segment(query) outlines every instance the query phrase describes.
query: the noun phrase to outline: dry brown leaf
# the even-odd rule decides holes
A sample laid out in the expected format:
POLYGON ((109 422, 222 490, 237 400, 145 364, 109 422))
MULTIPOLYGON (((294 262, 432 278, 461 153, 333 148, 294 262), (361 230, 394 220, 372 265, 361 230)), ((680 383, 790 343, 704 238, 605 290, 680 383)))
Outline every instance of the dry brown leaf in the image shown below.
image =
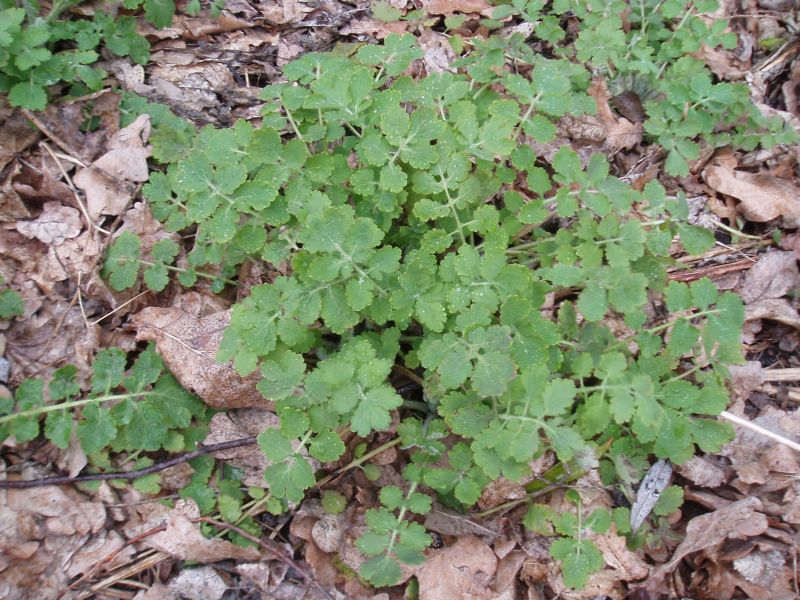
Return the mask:
POLYGON ((16 227, 19 232, 29 238, 36 238, 46 244, 60 245, 66 240, 76 237, 82 229, 81 215, 77 209, 62 205, 56 202, 46 202, 41 213, 34 221, 18 221, 16 227))
POLYGON ((68 363, 78 367, 78 381, 87 381, 91 372, 90 363, 92 354, 97 347, 96 328, 87 332, 79 306, 72 306, 67 302, 48 302, 35 314, 21 321, 14 322, 7 334, 6 356, 12 364, 12 373, 15 379, 35 376, 47 379, 54 370, 63 364, 68 363))
POLYGON ((260 551, 251 547, 245 548, 224 540, 207 538, 201 533, 199 524, 191 521, 200 516, 199 508, 193 500, 179 500, 173 509, 169 509, 153 511, 146 523, 128 533, 135 535, 160 526, 166 526, 166 530, 147 537, 143 540, 143 544, 181 560, 189 560, 206 563, 229 559, 247 560, 251 561, 260 559, 260 551))
POLYGON ((631 581, 643 579, 648 576, 650 569, 649 565, 636 554, 628 549, 626 538, 615 533, 608 533, 595 536, 591 539, 603 555, 607 567, 612 569, 617 581, 631 581))
POLYGON ((611 97, 604 78, 595 78, 589 88, 588 93, 594 98, 599 116, 605 128, 605 144, 609 150, 614 152, 632 147, 641 142, 643 133, 643 123, 634 123, 623 117, 617 118, 611 109, 609 103, 611 97))
POLYGON ((660 567, 654 572, 654 576, 669 572, 685 557, 691 553, 718 545, 727 539, 742 539, 756 536, 765 532, 769 528, 766 516, 761 512, 762 506, 761 501, 754 497, 749 497, 712 512, 693 518, 688 524, 685 538, 675 551, 670 561, 660 567))
POLYGON ((793 182, 768 175, 735 170, 728 165, 721 164, 714 162, 703 171, 703 179, 712 189, 723 194, 734 197, 740 201, 737 210, 749 220, 756 222, 766 222, 782 216, 784 227, 793 228, 800 227, 800 188, 793 182))
POLYGON ((523 550, 514 550, 499 560, 492 585, 492 589, 498 593, 502 593, 510 589, 512 593, 518 580, 517 576, 528 556, 523 550))
POLYGON ((493 597, 495 593, 489 588, 497 568, 497 557, 488 545, 476 536, 468 535, 459 538, 454 545, 434 552, 423 565, 417 567, 415 573, 419 582, 419 600, 450 600, 458 598, 464 600, 487 600, 493 597))
POLYGON ((739 68, 734 64, 739 62, 734 56, 732 52, 724 50, 720 48, 712 48, 704 44, 699 51, 695 52, 692 56, 705 62, 711 71, 718 77, 730 81, 735 81, 740 80, 746 75, 747 71, 739 68))
POLYGON ((442 34, 429 29, 425 29, 419 38, 419 44, 424 53, 422 60, 428 73, 443 72, 455 71, 451 66, 456 57, 448 38, 442 34))
POLYGON ((433 510, 426 515, 424 525, 427 530, 433 531, 443 535, 453 536, 472 535, 494 538, 499 537, 499 533, 480 524, 472 520, 468 516, 458 513, 452 513, 442 510, 433 510))
POLYGON ((764 299, 781 298, 791 290, 797 288, 800 276, 794 252, 773 251, 761 256, 757 263, 747 272, 737 291, 745 303, 750 303, 764 299))
MULTIPOLYGON (((736 428, 736 438, 723 448, 720 453, 731 461, 731 465, 742 484, 763 486, 762 491, 786 488, 785 477, 777 478, 771 477, 771 473, 795 473, 800 471, 800 458, 793 450, 762 435, 744 428, 736 428)), ((792 439, 800 427, 800 411, 786 412, 768 406, 758 418, 752 420, 752 422, 779 435, 792 439)))
POLYGON ((681 465, 675 465, 675 470, 681 475, 693 483, 700 486, 713 488, 718 487, 725 483, 728 478, 726 471, 706 458, 700 456, 696 456, 681 465))
POLYGON ((225 329, 230 321, 230 310, 206 316, 198 316, 178 308, 166 308, 148 307, 133 316, 132 322, 137 329, 137 340, 155 340, 159 352, 162 356, 166 365, 184 387, 195 392, 210 407, 227 409, 258 406, 265 408, 271 407, 271 403, 264 399, 255 387, 256 379, 252 377, 241 377, 230 365, 219 363, 215 358, 225 329))
POLYGON ((404 21, 399 21, 387 23, 368 17, 356 19, 340 29, 338 34, 345 36, 371 35, 380 40, 392 33, 400 34, 405 33, 408 27, 408 23, 404 21))
POLYGON ((130 190, 126 189, 126 182, 146 182, 149 176, 147 161, 152 149, 146 144, 150 134, 150 116, 145 114, 139 116, 133 123, 115 133, 108 141, 106 153, 94 162, 92 166, 78 171, 74 178, 75 185, 86 193, 87 209, 91 218, 95 220, 102 215, 120 215, 132 198, 130 190))
POLYGON ((495 8, 483 0, 422 0, 423 9, 427 14, 444 15, 451 15, 455 13, 477 13, 490 18, 495 8))
MULTIPOLYGON (((280 422, 277 416, 273 413, 263 409, 251 408, 214 415, 209 425, 209 432, 204 441, 205 444, 214 444, 260 434, 268 428, 278 427, 280 422)), ((226 450, 215 453, 216 458, 227 462, 243 471, 243 484, 254 487, 267 487, 264 477, 264 470, 271 464, 257 445, 226 450)))

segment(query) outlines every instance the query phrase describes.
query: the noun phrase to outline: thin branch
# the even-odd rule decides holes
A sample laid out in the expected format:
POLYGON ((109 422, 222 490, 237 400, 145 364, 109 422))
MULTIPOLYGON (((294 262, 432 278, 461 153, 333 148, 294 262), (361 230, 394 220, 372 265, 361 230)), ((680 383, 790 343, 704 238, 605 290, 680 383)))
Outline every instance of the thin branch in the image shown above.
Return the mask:
POLYGON ((53 485, 68 485, 81 482, 111 480, 119 479, 128 480, 136 479, 189 461, 200 456, 220 451, 257 444, 257 436, 243 438, 207 445, 200 444, 198 449, 142 469, 132 471, 90 474, 73 477, 65 476, 60 476, 29 480, 0 481, 0 489, 25 489, 53 485))

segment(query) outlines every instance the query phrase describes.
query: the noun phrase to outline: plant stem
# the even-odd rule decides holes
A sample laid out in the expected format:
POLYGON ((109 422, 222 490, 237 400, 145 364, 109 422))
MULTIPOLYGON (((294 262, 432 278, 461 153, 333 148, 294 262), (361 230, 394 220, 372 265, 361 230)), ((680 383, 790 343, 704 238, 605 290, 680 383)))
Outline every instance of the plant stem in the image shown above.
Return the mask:
POLYGON ((0 417, 0 424, 8 422, 20 417, 25 417, 36 416, 47 413, 69 408, 73 408, 93 403, 102 403, 111 401, 144 396, 160 396, 169 399, 167 395, 152 391, 150 392, 137 392, 133 393, 109 395, 82 399, 54 405, 38 407, 18 412, 0 417))

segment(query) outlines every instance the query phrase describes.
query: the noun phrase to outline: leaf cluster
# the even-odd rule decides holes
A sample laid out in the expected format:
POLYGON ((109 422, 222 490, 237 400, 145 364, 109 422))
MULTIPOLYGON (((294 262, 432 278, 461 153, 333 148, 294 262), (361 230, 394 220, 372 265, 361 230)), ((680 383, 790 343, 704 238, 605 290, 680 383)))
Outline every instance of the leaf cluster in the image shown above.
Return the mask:
MULTIPOLYGON (((67 449, 74 435, 94 466, 100 469, 111 468, 110 453, 127 453, 133 457, 133 468, 143 468, 152 465, 152 459, 139 455, 144 452, 160 451, 179 452, 192 449, 203 436, 202 424, 207 420, 207 409, 200 400, 183 389, 170 373, 165 371, 162 360, 153 348, 146 349, 128 368, 126 353, 116 347, 99 351, 92 365, 92 375, 87 390, 83 390, 76 367, 68 364, 56 370, 48 382, 34 378, 22 380, 13 397, 0 399, 0 439, 14 437, 17 443, 28 442, 42 434, 58 448, 67 449)), ((158 492, 158 475, 146 485, 158 492)))
MULTIPOLYGON (((37 3, 28 3, 26 8, 18 8, 11 0, 3 0, 0 4, 0 93, 7 94, 10 105, 33 110, 43 110, 48 104, 48 89, 59 83, 69 84, 68 94, 78 96, 102 89, 106 71, 93 65, 98 60, 101 46, 115 56, 128 57, 141 65, 149 60, 149 42, 136 31, 136 19, 129 15, 118 15, 98 10, 91 19, 62 18, 64 11, 78 3, 70 0, 56 0, 46 14, 39 12, 37 3)), ((122 6, 127 9, 137 9, 143 3, 146 18, 157 27, 164 27, 170 24, 175 8, 173 0, 126 0, 122 6)))

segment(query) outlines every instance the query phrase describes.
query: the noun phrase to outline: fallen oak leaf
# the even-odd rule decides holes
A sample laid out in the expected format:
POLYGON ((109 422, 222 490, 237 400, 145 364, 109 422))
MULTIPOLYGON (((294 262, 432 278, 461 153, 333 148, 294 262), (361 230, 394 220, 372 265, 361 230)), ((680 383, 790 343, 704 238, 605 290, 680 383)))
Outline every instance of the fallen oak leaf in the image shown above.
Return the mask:
POLYGON ((706 183, 716 191, 739 200, 738 210, 747 219, 754 222, 765 222, 781 217, 786 228, 800 228, 800 188, 788 180, 760 173, 750 173, 733 169, 731 166, 715 162, 706 168, 702 174, 706 183))
POLYGON ((136 314, 132 320, 137 329, 136 339, 155 341, 158 351, 168 368, 184 388, 194 391, 206 404, 214 408, 226 409, 258 406, 269 409, 273 406, 256 389, 257 378, 240 376, 231 366, 218 362, 215 358, 225 329, 230 321, 230 310, 219 312, 204 317, 187 312, 180 308, 166 308, 148 307, 136 314))

